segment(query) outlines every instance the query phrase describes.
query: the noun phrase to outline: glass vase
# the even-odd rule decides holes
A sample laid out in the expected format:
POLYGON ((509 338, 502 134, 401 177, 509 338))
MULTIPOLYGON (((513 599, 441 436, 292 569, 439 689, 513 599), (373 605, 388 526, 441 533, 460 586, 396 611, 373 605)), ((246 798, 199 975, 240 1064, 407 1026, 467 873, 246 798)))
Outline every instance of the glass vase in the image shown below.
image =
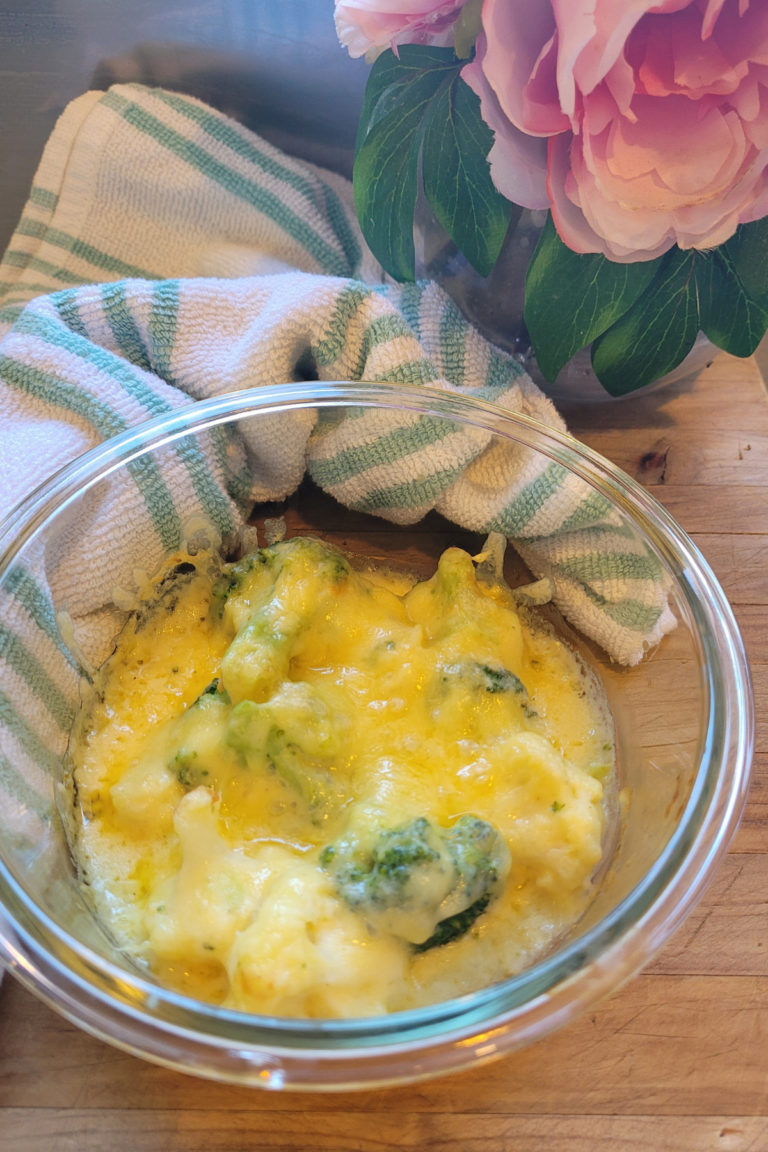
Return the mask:
POLYGON ((523 209, 517 221, 511 224, 494 268, 488 277, 483 277, 472 267, 441 226, 424 197, 420 195, 415 217, 416 279, 433 279, 440 284, 470 321, 492 343, 515 356, 540 388, 553 400, 589 403, 623 400, 636 395, 641 389, 644 394, 695 375, 712 361, 718 350, 701 331, 685 359, 670 372, 654 382, 618 397, 610 396, 592 370, 590 347, 582 349, 563 368, 554 382, 547 381, 539 369, 524 320, 525 278, 540 234, 546 220, 547 211, 523 209))

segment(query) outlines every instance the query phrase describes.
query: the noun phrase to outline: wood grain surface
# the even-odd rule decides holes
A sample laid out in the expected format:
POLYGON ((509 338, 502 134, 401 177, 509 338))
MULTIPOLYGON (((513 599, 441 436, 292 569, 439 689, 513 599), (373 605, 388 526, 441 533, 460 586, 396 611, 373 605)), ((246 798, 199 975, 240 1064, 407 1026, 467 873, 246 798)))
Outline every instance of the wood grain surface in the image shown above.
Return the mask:
MULTIPOLYGON (((768 476, 768 396, 757 364, 720 355, 695 381, 620 403, 562 409, 573 432, 653 490, 694 538, 719 577, 735 609, 752 662, 758 711, 757 753, 748 810, 729 855, 702 903, 649 969, 597 1009, 546 1041, 481 1069, 408 1088, 329 1096, 262 1092, 196 1080, 144 1063, 90 1038, 43 1006, 10 978, 0 987, 0 1152, 355 1152, 401 1149, 437 1152, 760 1152, 768 1150, 768 476)), ((399 548, 396 531, 384 525, 370 536, 371 549, 389 556, 399 548)), ((436 523, 428 549, 436 557, 446 541, 436 523)))

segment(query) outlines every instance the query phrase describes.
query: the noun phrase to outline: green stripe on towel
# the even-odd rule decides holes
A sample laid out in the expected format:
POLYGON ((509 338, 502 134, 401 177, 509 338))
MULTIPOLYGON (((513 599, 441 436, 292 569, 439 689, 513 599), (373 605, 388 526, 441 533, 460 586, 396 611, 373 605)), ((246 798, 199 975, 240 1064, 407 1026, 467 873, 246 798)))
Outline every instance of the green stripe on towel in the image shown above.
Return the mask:
POLYGON ((136 323, 129 309, 126 291, 124 283, 118 282, 105 285, 101 290, 102 305, 108 323, 122 354, 131 363, 147 371, 151 370, 150 358, 136 323))
POLYGON ((68 732, 74 720, 74 709, 63 693, 53 681, 38 660, 27 648, 15 633, 5 624, 0 621, 0 658, 5 659, 8 664, 25 682, 46 708, 62 731, 68 732))
POLYGON ((31 203, 41 208, 47 209, 52 211, 56 209, 59 199, 58 195, 44 188, 33 185, 29 194, 29 199, 31 203))
MULTIPOLYGON (((136 104, 111 91, 105 94, 100 103, 119 115, 140 132, 152 139, 228 192, 261 211, 313 256, 324 272, 342 277, 350 272, 342 253, 336 251, 278 196, 219 161, 203 148, 174 130, 136 104)), ((133 274, 125 271, 122 275, 133 274)))
POLYGON ((562 465, 552 461, 538 477, 525 487, 503 512, 494 516, 489 525, 489 529, 501 532, 508 537, 521 536, 525 528, 549 498, 558 492, 569 471, 562 465))
POLYGON ((456 433, 458 427, 451 421, 430 417, 423 417, 406 426, 397 428, 373 441, 360 444, 341 451, 329 459, 313 459, 311 466, 313 478, 321 485, 332 488, 359 476, 364 485, 366 472, 395 462, 435 444, 456 433))
POLYGON ((49 590, 44 591, 29 573, 19 566, 15 566, 7 575, 5 587, 20 603, 43 632, 56 646, 73 669, 79 670, 79 665, 67 648, 60 634, 56 623, 54 609, 49 590))
MULTIPOLYGON (((127 425, 107 404, 92 397, 82 388, 71 384, 54 375, 32 367, 0 354, 0 377, 14 387, 54 406, 70 411, 90 423, 104 439, 126 430, 127 425)), ((173 501, 155 461, 147 457, 142 457, 129 463, 128 467, 142 494, 156 530, 164 548, 169 550, 177 546, 180 536, 180 521, 173 501)), ((26 313, 16 324, 28 318, 26 313)))
MULTIPOLYGON (((44 823, 50 823, 53 815, 53 796, 49 803, 36 792, 2 754, 0 754, 0 787, 14 800, 23 807, 31 811, 44 823)), ((4 807, 0 803, 0 810, 4 807)), ((3 821, 7 820, 7 815, 3 821)))
MULTIPOLYGON (((161 89, 151 89, 151 96, 163 102, 204 129, 213 139, 223 144, 246 161, 255 165, 267 174, 293 188, 304 196, 309 206, 317 209, 316 189, 311 180, 280 163, 243 136, 235 124, 222 118, 201 105, 193 103, 181 96, 165 92, 161 89)), ((346 214, 336 193, 327 185, 318 179, 326 203, 325 207, 331 224, 347 259, 345 275, 356 276, 362 259, 362 253, 346 214)))
POLYGON ((0 723, 7 729, 29 757, 49 776, 56 778, 61 770, 61 760, 43 742, 38 734, 19 713, 9 697, 0 690, 0 723))

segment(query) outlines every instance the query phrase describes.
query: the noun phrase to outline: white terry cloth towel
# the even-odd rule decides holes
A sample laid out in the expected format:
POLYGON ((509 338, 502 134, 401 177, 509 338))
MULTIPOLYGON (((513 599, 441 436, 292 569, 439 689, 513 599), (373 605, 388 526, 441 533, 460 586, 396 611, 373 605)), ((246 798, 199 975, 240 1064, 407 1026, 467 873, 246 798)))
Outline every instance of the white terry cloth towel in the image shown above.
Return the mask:
MULTIPOLYGON (((225 392, 295 379, 297 365, 310 359, 323 380, 407 382, 477 396, 563 430, 563 421, 515 360, 486 343, 435 284, 389 285, 359 233, 348 182, 285 156, 249 131, 194 99, 134 84, 82 95, 65 110, 45 150, 27 206, 0 268, 0 468, 0 515, 66 462, 110 436, 155 415, 225 392)), ((152 571, 177 543, 185 520, 201 512, 224 534, 236 530, 253 501, 284 498, 307 470, 323 488, 347 505, 408 524, 433 508, 472 530, 496 529, 514 540, 535 576, 552 578, 555 602, 569 619, 623 664, 634 664, 675 625, 661 565, 605 502, 559 465, 473 431, 445 434, 445 424, 410 414, 372 412, 336 423, 305 412, 276 419, 257 433, 209 433, 167 455, 162 465, 130 470, 112 480, 106 507, 116 531, 80 526, 55 553, 16 567, 0 598, 0 819, 22 829, 51 817, 51 765, 62 755, 77 702, 79 669, 58 635, 56 613, 69 612, 77 642, 94 665, 106 655, 118 622, 111 590, 129 586, 136 566, 152 571), (89 558, 99 554, 109 578, 90 578, 89 558)))

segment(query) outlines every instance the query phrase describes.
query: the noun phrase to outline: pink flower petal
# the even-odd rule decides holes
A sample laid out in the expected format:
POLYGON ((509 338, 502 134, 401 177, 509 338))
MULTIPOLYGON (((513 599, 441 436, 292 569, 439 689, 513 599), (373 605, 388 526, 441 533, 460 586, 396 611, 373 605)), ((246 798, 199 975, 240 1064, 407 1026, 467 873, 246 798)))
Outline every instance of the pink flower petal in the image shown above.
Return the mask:
POLYGON ((716 108, 699 120, 696 103, 679 96, 670 96, 664 99, 638 96, 633 105, 639 119, 635 124, 617 119, 612 128, 606 157, 607 167, 611 174, 626 182, 655 172, 659 193, 647 190, 655 207, 675 208, 674 198, 667 193, 705 198, 712 184, 720 177, 719 184, 727 184, 738 171, 745 151, 745 142, 738 117, 733 112, 725 116, 716 108), (734 156, 734 132, 738 137, 738 155, 734 156))
MULTIPOLYGON (((595 18, 596 0, 551 0, 558 33, 559 46, 557 68, 557 84, 561 108, 572 121, 576 111, 576 82, 574 74, 576 63, 583 51, 595 44, 597 29, 595 18)), ((588 94, 595 85, 586 86, 580 85, 581 93, 588 94)))
POLYGON ((725 0, 709 0, 703 19, 702 30, 702 39, 706 39, 710 37, 725 2, 725 0))
POLYGON ((501 110, 497 99, 484 74, 482 66, 485 47, 485 37, 482 33, 478 40, 476 58, 463 69, 461 75, 480 99, 482 117, 495 134, 495 142, 489 154, 489 161, 492 180, 497 189, 512 202, 531 209, 543 209, 549 207, 546 189, 547 149, 546 140, 523 133, 511 123, 501 110))
MULTIPOLYGON (((580 91, 587 95, 604 78, 622 54, 628 37, 639 20, 649 11, 662 12, 671 12, 688 5, 692 0, 666 0, 660 4, 657 0, 593 0, 595 34, 582 49, 574 63, 574 77, 580 91)), ((568 14, 572 0, 562 0, 565 19, 580 23, 582 18, 568 14)), ((559 22, 558 29, 562 33, 559 22)))
POLYGON ((756 76, 752 72, 731 97, 730 102, 734 107, 743 121, 752 122, 759 116, 761 109, 761 90, 756 76))
POLYGON ((738 217, 739 222, 744 222, 756 199, 761 196, 765 184, 768 161, 768 149, 761 153, 746 167, 732 187, 722 196, 705 203, 681 209, 672 214, 674 227, 687 236, 696 238, 694 246, 705 248, 713 245, 711 237, 721 234, 721 222, 726 219, 734 220, 738 217))
POLYGON ((731 67, 719 47, 715 37, 705 40, 699 37, 700 21, 690 8, 686 12, 677 14, 673 19, 683 24, 679 31, 671 28, 675 73, 674 78, 677 88, 686 90, 686 94, 695 98, 707 92, 726 94, 733 92, 748 72, 748 64, 744 60, 731 67))
POLYGON ((724 53, 720 43, 725 27, 721 22, 715 36, 705 39, 701 36, 702 18, 695 6, 668 16, 647 16, 634 30, 627 47, 627 54, 637 70, 644 92, 658 96, 680 92, 695 100, 709 92, 731 94, 748 72, 748 63, 732 51, 724 53))
POLYGON ((617 105, 605 81, 584 98, 584 113, 583 130, 590 135, 600 135, 617 116, 618 112, 617 105))
POLYGON ((633 120, 637 118, 631 108, 631 104, 635 91, 635 82, 633 70, 622 54, 613 65, 606 74, 605 81, 621 113, 633 120))
POLYGON ((570 156, 573 136, 570 132, 550 138, 548 150, 548 165, 547 190, 551 204, 551 213, 557 232, 564 243, 574 251, 581 254, 596 253, 606 254, 604 242, 587 223, 583 213, 578 205, 570 199, 566 191, 566 182, 571 175, 570 156))
MULTIPOLYGON (((669 211, 660 212, 647 204, 637 190, 638 182, 620 181, 610 175, 605 164, 605 144, 607 133, 599 137, 586 136, 577 141, 571 156, 573 172, 579 186, 581 207, 589 224, 604 240, 609 258, 614 259, 634 254, 632 259, 645 259, 643 252, 664 250, 674 242, 674 233, 669 211)), ((642 188, 647 196, 648 188, 642 188)))
POLYGON ((743 127, 746 135, 752 145, 761 151, 768 146, 768 91, 761 85, 758 91, 759 109, 758 114, 749 120, 742 118, 743 127))
POLYGON ((527 120, 525 91, 545 45, 550 41, 555 31, 554 15, 549 0, 484 0, 482 17, 485 37, 483 73, 496 95, 500 108, 511 123, 523 131, 536 135, 547 135, 568 129, 571 123, 560 107, 556 84, 552 81, 551 90, 545 92, 539 84, 536 94, 537 104, 535 127, 527 120))
POLYGON ((739 224, 751 223, 768 215, 768 182, 763 175, 755 198, 750 205, 742 208, 739 214, 739 224))
POLYGON ((764 4, 745 12, 743 16, 738 16, 732 4, 723 11, 713 34, 721 50, 733 66, 745 61, 764 65, 768 64, 768 7, 764 4))
POLYGON ((673 46, 669 37, 664 35, 663 21, 643 20, 631 36, 627 46, 626 54, 631 61, 637 74, 637 91, 643 94, 662 97, 675 92, 673 46))
POLYGON ((678 247, 685 250, 695 248, 703 250, 718 246, 732 237, 739 222, 738 211, 724 215, 720 214, 715 225, 704 232, 696 231, 687 231, 684 217, 679 218, 676 213, 674 217, 675 234, 678 247))
MULTIPOLYGON (((550 196, 553 221, 560 237, 573 250, 580 253, 600 253, 615 262, 630 263, 652 259, 671 248, 675 240, 671 234, 660 240, 641 229, 639 237, 643 243, 637 244, 638 234, 633 235, 630 246, 608 241, 594 227, 583 210, 569 199, 566 189, 566 179, 571 174, 572 146, 578 154, 578 141, 570 134, 565 133, 549 141, 549 171, 547 187, 550 196)), ((586 185, 579 181, 579 194, 584 193, 586 185)), ((637 215, 622 213, 623 217, 637 215)))
POLYGON ((557 71, 558 47, 557 33, 554 33, 543 49, 532 70, 531 77, 523 90, 523 117, 528 133, 546 135, 550 134, 551 112, 549 101, 552 92, 556 89, 557 83, 556 77, 557 71))

